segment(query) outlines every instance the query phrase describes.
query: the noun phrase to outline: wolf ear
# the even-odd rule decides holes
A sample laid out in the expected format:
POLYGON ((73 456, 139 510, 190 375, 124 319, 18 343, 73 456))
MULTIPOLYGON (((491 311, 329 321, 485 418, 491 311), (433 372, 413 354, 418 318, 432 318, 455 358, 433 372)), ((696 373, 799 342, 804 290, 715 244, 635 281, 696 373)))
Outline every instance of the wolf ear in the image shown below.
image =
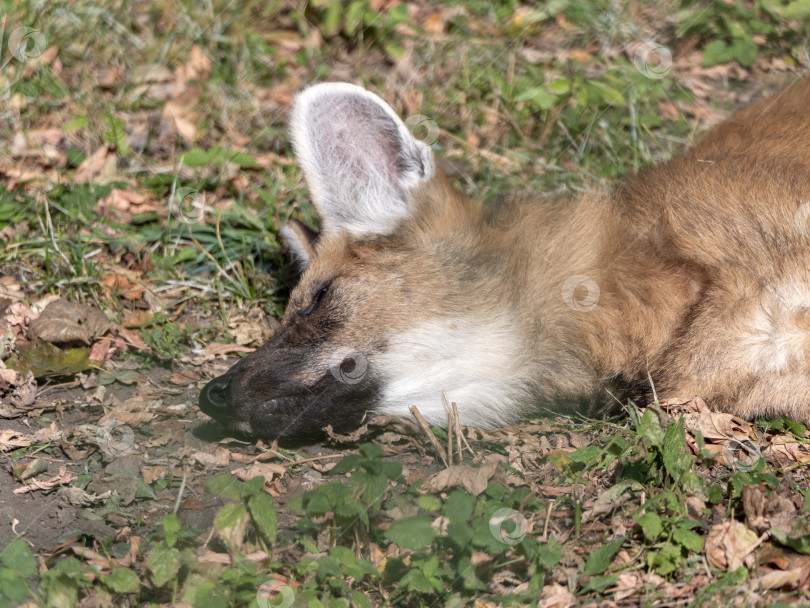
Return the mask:
POLYGON ((314 249, 316 241, 319 237, 319 233, 313 230, 301 222, 295 219, 292 219, 281 228, 280 232, 283 242, 288 249, 298 271, 303 272, 309 266, 310 262, 314 256, 314 249))
POLYGON ((297 158, 302 167, 325 233, 344 230, 357 237, 389 234, 399 222, 410 215, 409 201, 412 193, 420 184, 431 179, 435 173, 433 156, 429 146, 415 139, 391 107, 376 95, 360 87, 344 83, 325 83, 310 87, 297 96, 292 109, 291 134, 297 158))

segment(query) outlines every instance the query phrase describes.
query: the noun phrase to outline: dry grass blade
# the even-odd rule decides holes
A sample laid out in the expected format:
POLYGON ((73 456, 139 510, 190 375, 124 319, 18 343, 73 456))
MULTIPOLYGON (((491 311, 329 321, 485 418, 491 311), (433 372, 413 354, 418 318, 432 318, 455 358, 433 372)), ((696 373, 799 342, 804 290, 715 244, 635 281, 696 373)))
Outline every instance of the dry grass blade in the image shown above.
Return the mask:
POLYGON ((417 407, 414 405, 410 407, 411 413, 422 431, 426 435, 434 450, 440 457, 446 467, 450 467, 446 457, 445 452, 441 445, 422 416, 417 407))

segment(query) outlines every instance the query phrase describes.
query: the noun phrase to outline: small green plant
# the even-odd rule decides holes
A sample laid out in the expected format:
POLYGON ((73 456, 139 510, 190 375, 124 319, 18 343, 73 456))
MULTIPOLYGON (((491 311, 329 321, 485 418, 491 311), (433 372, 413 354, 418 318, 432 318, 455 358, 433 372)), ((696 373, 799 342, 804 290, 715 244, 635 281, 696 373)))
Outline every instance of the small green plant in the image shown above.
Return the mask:
POLYGON ((37 565, 36 560, 26 542, 22 537, 11 542, 0 554, 0 607, 10 606, 22 604, 30 595, 30 590, 25 580, 37 574, 37 565))
POLYGON ((154 355, 161 359, 172 359, 185 352, 194 345, 194 340, 199 334, 184 324, 177 323, 162 313, 158 313, 154 316, 152 325, 141 330, 141 335, 145 343, 151 348, 154 355))
POLYGON ((731 61, 735 61, 748 68, 757 58, 766 42, 771 41, 771 49, 775 43, 790 43, 801 38, 808 30, 807 18, 810 14, 810 4, 804 0, 781 2, 762 0, 754 2, 744 2, 740 0, 707 4, 703 2, 689 0, 682 2, 682 8, 676 16, 679 26, 678 35, 697 35, 708 41, 703 52, 703 66, 710 66, 731 61))

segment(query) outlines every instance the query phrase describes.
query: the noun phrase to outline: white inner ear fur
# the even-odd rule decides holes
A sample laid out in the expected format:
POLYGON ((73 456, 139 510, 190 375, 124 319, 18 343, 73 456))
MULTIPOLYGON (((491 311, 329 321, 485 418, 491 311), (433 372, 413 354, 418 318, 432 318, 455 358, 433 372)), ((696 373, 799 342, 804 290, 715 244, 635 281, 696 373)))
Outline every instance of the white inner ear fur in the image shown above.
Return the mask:
POLYGON ((304 171, 324 232, 346 231, 357 237, 388 234, 411 213, 409 201, 413 192, 420 184, 433 178, 435 171, 433 156, 429 146, 415 139, 390 106, 376 95, 360 87, 344 83, 325 83, 310 87, 296 97, 291 115, 291 134, 297 158, 304 171))
POLYGON ((310 247, 308 243, 302 242, 299 234, 294 229, 287 225, 283 225, 280 230, 281 235, 285 245, 288 247, 295 261, 296 267, 302 273, 309 265, 311 261, 310 256, 310 247))

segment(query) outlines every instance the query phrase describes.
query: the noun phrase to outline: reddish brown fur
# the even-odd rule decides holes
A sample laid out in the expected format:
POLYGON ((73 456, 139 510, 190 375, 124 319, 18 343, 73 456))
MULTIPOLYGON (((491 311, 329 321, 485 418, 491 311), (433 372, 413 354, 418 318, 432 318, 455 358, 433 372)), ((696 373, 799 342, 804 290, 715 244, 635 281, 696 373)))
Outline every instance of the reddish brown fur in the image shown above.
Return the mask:
POLYGON ((519 200, 495 212, 458 193, 441 174, 416 188, 410 200, 411 214, 390 234, 362 237, 329 230, 314 244, 311 263, 292 296, 277 339, 245 362, 229 383, 233 395, 244 395, 246 413, 261 400, 261 377, 273 364, 276 351, 312 332, 322 332, 319 340, 308 340, 308 361, 288 373, 305 385, 323 375, 325 357, 337 346, 349 345, 379 367, 392 347, 401 350, 409 331, 434 321, 453 337, 456 325, 472 318, 499 337, 508 326, 517 353, 507 386, 526 386, 532 398, 513 398, 489 419, 479 414, 470 421, 488 425, 511 421, 535 407, 570 402, 608 402, 604 387, 614 381, 632 389, 649 388, 650 377, 660 398, 702 396, 714 407, 746 417, 775 414, 810 420, 810 220, 803 229, 798 220, 802 206, 810 201, 810 79, 734 115, 681 157, 630 178, 618 189, 554 201, 519 200), (299 316, 320 284, 335 277, 329 296, 330 315, 341 321, 326 330, 299 316), (599 288, 598 299, 577 310, 571 303, 587 293, 562 294, 572 275, 585 277, 599 288), (490 318, 502 324, 488 329, 490 318))

